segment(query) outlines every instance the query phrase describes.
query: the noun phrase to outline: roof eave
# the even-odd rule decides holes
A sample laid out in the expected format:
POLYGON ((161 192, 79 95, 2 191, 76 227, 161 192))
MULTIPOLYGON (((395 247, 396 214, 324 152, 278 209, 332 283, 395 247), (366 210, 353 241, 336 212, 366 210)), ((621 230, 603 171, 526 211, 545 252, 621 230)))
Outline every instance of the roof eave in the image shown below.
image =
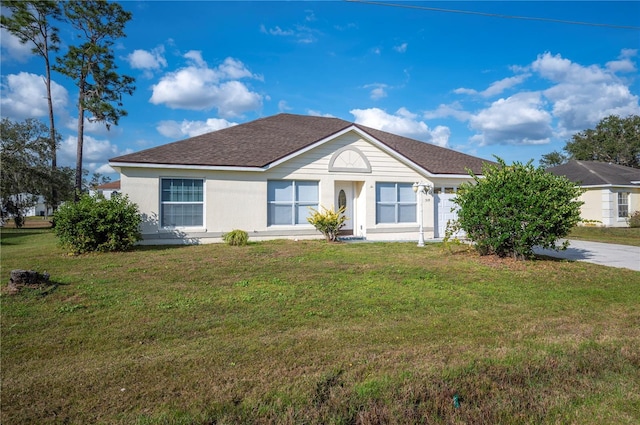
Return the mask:
POLYGON ((121 168, 125 167, 134 168, 146 168, 150 169, 155 168, 172 169, 195 170, 218 171, 236 171, 259 172, 264 172, 269 168, 261 167, 233 166, 221 166, 199 165, 177 164, 150 163, 128 162, 109 162, 109 165, 113 168, 121 168))
POLYGON ((632 182, 631 183, 621 184, 602 184, 582 185, 578 184, 580 187, 588 189, 597 188, 610 188, 614 187, 621 188, 636 188, 634 189, 640 188, 640 185, 632 182))

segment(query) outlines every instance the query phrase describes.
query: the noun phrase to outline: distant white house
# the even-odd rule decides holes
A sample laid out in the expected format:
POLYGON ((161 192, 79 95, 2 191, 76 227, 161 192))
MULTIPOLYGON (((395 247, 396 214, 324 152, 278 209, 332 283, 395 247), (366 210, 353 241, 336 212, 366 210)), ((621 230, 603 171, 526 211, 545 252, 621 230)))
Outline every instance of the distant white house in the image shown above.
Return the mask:
POLYGON ((53 210, 45 204, 45 200, 43 196, 38 196, 38 200, 36 205, 31 209, 27 215, 28 216, 48 216, 52 214, 53 210))
POLYGON ((102 194, 106 199, 110 199, 114 194, 118 194, 120 191, 120 180, 116 180, 118 181, 109 182, 98 186, 94 189, 89 191, 91 196, 98 194, 102 194))
MULTIPOLYGON (((42 216, 42 217, 52 215, 52 209, 45 204, 45 200, 43 196, 38 196, 36 204, 32 207, 27 210, 24 215, 25 217, 42 216)), ((30 195, 24 194, 19 195, 25 197, 30 195)))
POLYGON ((580 185, 585 191, 578 199, 584 202, 581 208, 581 217, 587 224, 591 222, 604 227, 628 227, 627 220, 629 216, 640 209, 640 169, 601 162, 572 160, 564 164, 548 168, 547 171, 556 175, 560 175, 580 185))

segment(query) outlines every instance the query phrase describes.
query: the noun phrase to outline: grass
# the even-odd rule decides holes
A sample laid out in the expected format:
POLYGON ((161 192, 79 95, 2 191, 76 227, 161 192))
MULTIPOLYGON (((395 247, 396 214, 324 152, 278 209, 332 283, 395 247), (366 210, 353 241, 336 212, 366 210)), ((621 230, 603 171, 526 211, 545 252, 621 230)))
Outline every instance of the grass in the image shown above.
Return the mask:
POLYGON ((568 237, 570 239, 594 241, 597 242, 610 243, 635 246, 640 246, 640 228, 616 228, 594 227, 578 226, 573 229, 568 237))
MULTIPOLYGON (((23 228, 27 229, 34 228, 51 228, 51 221, 52 217, 45 217, 36 216, 32 217, 25 217, 24 219, 23 228)), ((13 219, 8 219, 5 224, 5 228, 15 228, 15 224, 13 219)))
POLYGON ((449 250, 437 243, 421 249, 410 243, 329 244, 319 241, 274 241, 233 248, 224 244, 180 247, 140 247, 129 253, 71 256, 57 247, 50 230, 2 230, 2 280, 7 282, 10 269, 22 268, 48 272, 58 288, 45 294, 34 290, 2 296, 1 373, 1 423, 6 424, 49 423, 198 424, 272 423, 339 424, 403 423, 480 424, 608 423, 633 424, 640 422, 640 273, 579 262, 548 260, 521 262, 480 257, 459 247, 449 250))

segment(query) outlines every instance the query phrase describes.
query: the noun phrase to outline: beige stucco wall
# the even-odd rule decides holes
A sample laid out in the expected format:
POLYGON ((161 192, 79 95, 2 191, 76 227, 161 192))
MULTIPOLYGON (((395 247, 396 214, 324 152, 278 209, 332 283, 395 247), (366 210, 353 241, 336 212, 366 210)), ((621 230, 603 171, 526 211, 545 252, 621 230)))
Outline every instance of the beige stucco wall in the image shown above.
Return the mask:
POLYGON ((630 214, 636 211, 640 211, 640 188, 630 187, 624 187, 608 186, 604 187, 585 188, 587 189, 578 199, 585 203, 581 207, 581 218, 586 221, 582 225, 590 225, 610 227, 628 227, 627 219, 618 217, 618 192, 629 192, 629 205, 628 210, 630 214))
MULTIPOLYGON (((282 226, 267 226, 267 180, 319 180, 319 202, 321 206, 330 207, 336 204, 335 182, 352 182, 356 197, 354 205, 354 236, 364 236, 369 240, 417 240, 418 224, 376 224, 376 182, 413 183, 419 181, 438 186, 457 186, 465 179, 457 178, 441 179, 429 178, 353 132, 349 132, 335 139, 292 158, 266 171, 240 171, 188 170, 164 168, 143 168, 121 167, 121 191, 137 204, 144 217, 142 232, 146 243, 151 243, 219 242, 223 233, 237 228, 248 232, 251 240, 279 238, 318 238, 322 236, 310 225, 282 226), (204 226, 200 228, 164 229, 159 225, 160 193, 159 182, 163 177, 204 179, 204 226), (371 172, 329 171, 329 165, 334 152, 344 147, 357 149, 370 162, 371 172)), ((433 194, 422 195, 424 238, 433 238, 434 214, 433 194)))
POLYGON ((588 225, 603 225, 603 204, 602 206, 603 193, 602 189, 598 188, 596 189, 591 189, 586 191, 579 197, 579 201, 583 202, 581 209, 581 219, 583 220, 583 224, 588 225))

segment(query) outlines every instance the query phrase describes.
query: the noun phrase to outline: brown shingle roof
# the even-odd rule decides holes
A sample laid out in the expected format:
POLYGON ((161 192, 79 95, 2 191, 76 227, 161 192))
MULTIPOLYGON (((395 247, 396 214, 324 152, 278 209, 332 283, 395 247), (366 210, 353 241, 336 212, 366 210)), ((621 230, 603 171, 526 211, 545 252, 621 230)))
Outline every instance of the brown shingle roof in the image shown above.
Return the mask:
POLYGON ((392 149, 434 174, 468 174, 467 169, 471 170, 479 176, 482 172, 482 165, 490 161, 424 142, 356 124, 357 127, 361 129, 392 149))
POLYGON ((115 180, 117 181, 113 181, 102 184, 96 187, 97 190, 120 190, 120 180, 115 180))
POLYGON ((203 166, 264 167, 353 125, 433 174, 466 174, 466 168, 471 169, 477 174, 481 173, 482 164, 488 161, 448 149, 352 123, 336 118, 319 117, 288 114, 279 114, 243 124, 111 159, 115 163, 154 164, 203 166))
POLYGON ((557 166, 548 168, 545 170, 556 175, 564 176, 571 181, 578 183, 583 186, 614 185, 629 185, 640 180, 640 169, 602 162, 571 160, 564 164, 557 166))

